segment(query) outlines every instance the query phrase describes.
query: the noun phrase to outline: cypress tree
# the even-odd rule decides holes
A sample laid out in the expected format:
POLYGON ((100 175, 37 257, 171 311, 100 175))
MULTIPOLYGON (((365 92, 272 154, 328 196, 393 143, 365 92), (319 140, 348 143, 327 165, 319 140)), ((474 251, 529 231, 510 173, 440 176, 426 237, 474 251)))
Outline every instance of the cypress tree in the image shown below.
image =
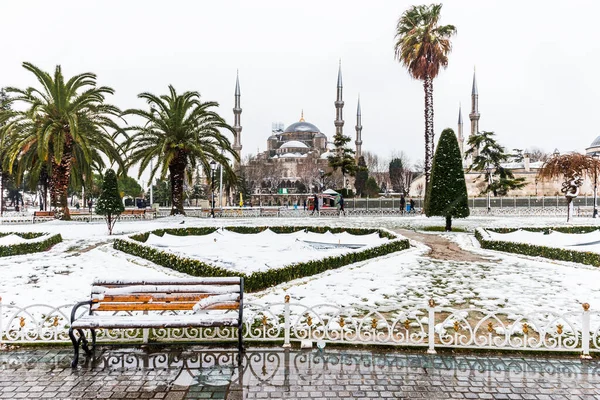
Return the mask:
POLYGON ((456 136, 453 130, 448 128, 443 131, 440 137, 434 157, 431 176, 431 181, 426 194, 425 205, 425 214, 428 216, 442 216, 446 218, 446 231, 451 231, 452 217, 459 218, 465 218, 469 216, 468 197, 461 156, 456 136))
POLYGON ((366 183, 368 176, 368 169, 365 160, 363 156, 360 156, 358 162, 358 166, 355 179, 355 187, 357 196, 362 197, 365 191, 366 183))
POLYGON ((109 232, 109 235, 112 235, 113 228, 120 215, 124 210, 123 203, 119 191, 116 174, 112 169, 109 169, 104 176, 101 193, 96 204, 96 213, 100 215, 104 215, 106 220, 109 232))

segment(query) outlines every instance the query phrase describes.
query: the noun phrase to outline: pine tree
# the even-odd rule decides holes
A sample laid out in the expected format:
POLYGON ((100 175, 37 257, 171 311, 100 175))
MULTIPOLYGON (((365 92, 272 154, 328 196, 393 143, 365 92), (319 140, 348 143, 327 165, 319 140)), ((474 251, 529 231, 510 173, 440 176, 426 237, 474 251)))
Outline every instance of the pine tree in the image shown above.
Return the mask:
POLYGON ((346 175, 354 176, 356 175, 357 167, 354 156, 355 151, 347 147, 347 143, 351 141, 350 137, 346 136, 341 133, 336 133, 333 138, 334 146, 335 146, 334 155, 328 157, 329 165, 335 173, 339 168, 343 176, 344 182, 344 188, 346 188, 346 175))
POLYGON ((358 161, 358 165, 355 180, 355 187, 357 196, 362 197, 365 191, 366 181, 367 181, 369 172, 364 158, 365 157, 361 156, 358 161))
POLYGON ((104 176, 102 187, 102 191, 98 199, 96 206, 96 213, 100 215, 104 215, 106 220, 109 232, 109 235, 112 235, 113 228, 120 215, 124 211, 124 207, 119 192, 116 174, 112 169, 109 169, 104 176))
POLYGON ((442 216, 446 218, 446 231, 452 231, 452 217, 459 218, 465 218, 469 216, 468 197, 461 156, 457 139, 453 130, 448 128, 443 131, 440 137, 433 161, 431 181, 427 191, 425 202, 425 213, 428 217, 433 216, 442 216))

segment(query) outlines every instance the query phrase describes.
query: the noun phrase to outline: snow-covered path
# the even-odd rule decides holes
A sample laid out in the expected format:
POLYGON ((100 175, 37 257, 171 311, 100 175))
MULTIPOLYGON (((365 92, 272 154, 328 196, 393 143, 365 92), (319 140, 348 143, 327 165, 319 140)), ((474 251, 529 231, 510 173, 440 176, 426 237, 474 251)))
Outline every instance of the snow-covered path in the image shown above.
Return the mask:
MULTIPOLYGON (((510 255, 479 249, 471 235, 463 233, 444 234, 466 249, 491 258, 490 262, 472 262, 435 260, 426 256, 427 248, 418 242, 409 250, 366 262, 358 263, 318 275, 289 282, 248 296, 248 300, 260 303, 281 302, 286 294, 306 304, 324 303, 346 305, 388 307, 392 309, 414 305, 423 306, 428 298, 433 297, 438 304, 511 308, 524 312, 541 308, 559 311, 577 310, 581 302, 589 302, 594 307, 600 307, 600 287, 594 283, 600 279, 600 270, 594 267, 510 255)), ((24 305, 41 302, 56 305, 72 303, 89 296, 90 285, 95 276, 122 277, 138 277, 183 276, 176 272, 114 250, 103 224, 53 222, 27 226, 0 226, 0 231, 7 232, 21 231, 60 232, 65 241, 48 252, 21 256, 0 258, 0 295, 5 303, 24 305)), ((442 219, 413 218, 364 218, 240 220, 213 220, 189 218, 181 225, 182 218, 169 218, 152 221, 119 222, 116 227, 117 237, 143 231, 169 227, 221 225, 314 225, 399 228, 443 225, 442 219)), ((470 218, 457 221, 455 225, 471 229, 481 226, 553 226, 565 224, 562 218, 509 219, 505 218, 470 218)), ((597 221, 580 219, 576 222, 589 225, 597 221)))

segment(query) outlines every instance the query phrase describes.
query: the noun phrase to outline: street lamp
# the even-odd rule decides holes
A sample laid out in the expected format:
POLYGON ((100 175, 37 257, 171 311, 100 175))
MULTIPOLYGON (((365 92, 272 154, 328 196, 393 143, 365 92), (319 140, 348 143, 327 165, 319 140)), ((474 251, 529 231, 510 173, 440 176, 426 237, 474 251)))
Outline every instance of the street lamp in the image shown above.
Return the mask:
POLYGON ((593 214, 593 218, 597 218, 598 213, 597 206, 597 177, 598 163, 600 158, 600 154, 596 152, 595 151, 592 155, 593 160, 594 172, 594 195, 593 214))
POLYGON ((214 160, 210 162, 211 176, 211 194, 212 192, 211 217, 215 218, 214 210, 215 206, 215 192, 214 194, 215 189, 214 180, 214 176, 217 165, 215 161, 214 160))
POLYGON ((491 210, 490 193, 491 183, 492 185, 491 171, 491 167, 487 165, 486 170, 488 177, 488 181, 487 200, 487 208, 488 214, 491 210))

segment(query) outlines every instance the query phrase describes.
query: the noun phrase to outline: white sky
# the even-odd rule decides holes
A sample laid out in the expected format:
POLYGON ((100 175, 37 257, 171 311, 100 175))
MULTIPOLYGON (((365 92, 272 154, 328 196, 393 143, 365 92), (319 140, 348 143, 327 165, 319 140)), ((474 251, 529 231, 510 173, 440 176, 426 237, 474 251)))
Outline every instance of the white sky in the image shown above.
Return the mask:
MULTIPOLYGON (((397 19, 414 1, 261 1, 35 1, 22 0, 0 2, 0 24, 3 36, 0 58, 0 86, 26 87, 37 83, 20 65, 27 60, 50 72, 59 63, 67 76, 88 71, 97 73, 99 84, 111 86, 117 91, 111 102, 123 109, 145 105, 135 96, 144 90, 163 95, 171 83, 180 91, 199 90, 205 100, 219 101, 221 114, 231 123, 236 69, 239 69, 242 95, 242 155, 265 149, 272 122, 281 120, 286 126, 297 121, 303 108, 305 117, 331 138, 334 132, 336 79, 339 58, 343 64, 345 133, 355 139, 356 98, 360 92, 363 120, 363 148, 387 157, 392 151, 404 151, 413 162, 423 158, 423 84, 410 78, 404 68, 394 60, 394 32, 397 19)), ((596 98, 600 83, 597 69, 600 59, 600 44, 596 28, 600 1, 568 1, 456 0, 444 2, 441 24, 452 23, 458 28, 448 66, 434 82, 435 125, 436 139, 445 127, 456 129, 458 106, 462 101, 466 135, 469 131, 470 96, 473 65, 477 67, 481 118, 480 129, 495 131, 501 143, 509 149, 535 147, 550 151, 584 150, 600 132, 596 98)))

